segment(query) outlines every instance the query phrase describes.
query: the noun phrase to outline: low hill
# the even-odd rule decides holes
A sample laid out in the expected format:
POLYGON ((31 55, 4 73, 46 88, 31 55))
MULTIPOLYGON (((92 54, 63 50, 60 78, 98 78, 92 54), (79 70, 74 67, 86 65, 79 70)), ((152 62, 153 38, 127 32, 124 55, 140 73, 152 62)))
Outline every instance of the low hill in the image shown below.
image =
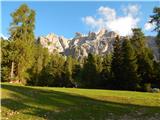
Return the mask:
POLYGON ((1 83, 1 110, 2 116, 1 116, 3 120, 156 120, 160 119, 160 93, 148 93, 136 92, 122 91, 104 90, 88 89, 66 88, 44 87, 38 87, 24 86, 15 84, 5 83, 1 83))

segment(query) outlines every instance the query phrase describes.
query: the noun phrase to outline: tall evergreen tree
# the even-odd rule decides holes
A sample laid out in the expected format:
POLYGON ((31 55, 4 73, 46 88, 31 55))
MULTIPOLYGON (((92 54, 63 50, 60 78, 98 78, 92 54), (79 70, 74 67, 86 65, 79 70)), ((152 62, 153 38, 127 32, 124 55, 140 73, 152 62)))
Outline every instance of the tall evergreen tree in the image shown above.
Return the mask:
POLYGON ((137 67, 138 69, 137 62, 137 57, 135 53, 135 51, 132 46, 130 40, 129 42, 128 38, 125 38, 122 44, 122 59, 123 57, 122 66, 122 72, 123 70, 122 75, 121 73, 123 80, 122 78, 123 89, 130 90, 137 90, 139 84, 137 72, 137 67))
POLYGON ((109 89, 113 88, 112 77, 111 70, 112 56, 111 54, 105 54, 107 55, 103 56, 103 60, 102 65, 103 65, 103 69, 101 73, 102 85, 102 87, 109 89))
POLYGON ((144 34, 143 33, 141 30, 142 29, 137 28, 135 29, 133 29, 133 35, 131 39, 132 44, 136 52, 137 57, 138 69, 138 73, 140 76, 142 85, 146 84, 150 84, 153 79, 153 55, 150 49, 147 47, 144 34))
POLYGON ((149 22, 153 24, 155 24, 154 32, 155 30, 157 33, 157 37, 156 41, 158 46, 159 52, 159 60, 160 58, 160 7, 155 7, 153 10, 154 15, 150 16, 151 20, 149 22))
POLYGON ((4 81, 9 81, 10 75, 11 71, 10 73, 11 69, 10 71, 11 59, 10 61, 11 50, 9 49, 11 49, 10 45, 10 41, 6 40, 5 41, 2 37, 0 40, 1 44, 1 58, 0 56, 1 62, 1 80, 4 81))
POLYGON ((10 36, 11 34, 10 40, 14 41, 13 42, 14 49, 13 50, 14 55, 14 59, 12 62, 11 69, 15 68, 15 70, 13 70, 15 75, 15 79, 18 80, 19 80, 19 82, 25 83, 27 78, 29 77, 26 71, 31 67, 34 59, 34 49, 33 51, 34 45, 34 41, 35 37, 34 36, 35 18, 35 12, 29 8, 26 4, 22 4, 16 11, 11 14, 13 21, 11 24, 10 29, 10 36), (13 65, 14 63, 14 67, 13 65))
POLYGON ((156 30, 158 34, 157 35, 159 38, 160 36, 160 7, 155 7, 153 10, 154 15, 152 15, 150 16, 151 20, 149 22, 156 25, 154 29, 155 32, 156 30))
POLYGON ((113 52, 112 59, 111 67, 113 75, 114 79, 113 77, 114 81, 114 88, 118 89, 122 89, 123 88, 123 84, 121 84, 122 76, 121 72, 122 74, 122 51, 121 53, 122 49, 121 42, 119 37, 118 35, 115 39, 113 46, 114 50, 113 52))
POLYGON ((64 57, 60 55, 55 53, 56 54, 52 54, 50 60, 47 65, 47 66, 43 68, 40 74, 38 85, 45 86, 51 86, 60 87, 64 87, 66 86, 66 82, 64 78, 65 72, 64 67, 65 61, 64 57))
POLYGON ((35 59, 32 67, 29 71, 30 75, 30 80, 28 82, 29 84, 34 85, 38 85, 38 84, 41 74, 42 69, 45 68, 50 60, 50 56, 47 48, 43 48, 41 44, 40 46, 39 42, 38 44, 36 44, 34 51, 35 51, 34 58, 35 59))
POLYGON ((100 83, 100 74, 102 70, 102 62, 101 58, 97 55, 89 54, 88 57, 85 62, 83 68, 81 76, 81 82, 83 87, 94 88, 101 86, 99 85, 100 83))
POLYGON ((65 82, 67 87, 71 87, 74 86, 74 82, 72 77, 73 67, 73 60, 71 56, 68 56, 64 65, 65 67, 64 66, 65 76, 64 75, 65 82))
POLYGON ((81 81, 82 75, 81 77, 82 71, 82 66, 79 61, 76 60, 76 62, 73 66, 72 73, 72 77, 74 80, 74 86, 77 87, 84 86, 80 84, 83 83, 81 81))

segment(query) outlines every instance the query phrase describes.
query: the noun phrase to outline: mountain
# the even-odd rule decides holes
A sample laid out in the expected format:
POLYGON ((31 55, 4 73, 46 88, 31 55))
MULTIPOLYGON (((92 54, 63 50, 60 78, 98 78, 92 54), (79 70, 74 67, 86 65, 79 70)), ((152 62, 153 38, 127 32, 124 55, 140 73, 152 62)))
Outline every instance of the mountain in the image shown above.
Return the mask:
MULTIPOLYGON (((102 29, 97 33, 93 32, 89 32, 88 35, 82 35, 81 33, 77 32, 74 38, 70 40, 60 36, 60 37, 52 33, 53 34, 48 34, 47 36, 43 36, 39 37, 39 40, 43 47, 44 47, 48 48, 49 52, 57 52, 67 56, 69 56, 69 55, 77 58, 80 59, 84 57, 88 56, 88 53, 91 53, 103 55, 109 53, 111 53, 113 50, 113 43, 115 38, 118 34, 112 31, 108 31, 104 29, 102 29)), ((153 50, 155 59, 159 58, 158 57, 158 50, 156 46, 155 39, 154 37, 148 36, 146 38, 148 46, 153 50)), ((120 36, 120 39, 123 39, 123 36, 120 36)))
POLYGON ((43 47, 48 48, 49 52, 54 52, 63 53, 68 47, 69 49, 69 42, 71 42, 67 39, 63 37, 60 37, 52 33, 50 34, 49 34, 46 36, 42 36, 38 38, 38 39, 40 43, 43 47))

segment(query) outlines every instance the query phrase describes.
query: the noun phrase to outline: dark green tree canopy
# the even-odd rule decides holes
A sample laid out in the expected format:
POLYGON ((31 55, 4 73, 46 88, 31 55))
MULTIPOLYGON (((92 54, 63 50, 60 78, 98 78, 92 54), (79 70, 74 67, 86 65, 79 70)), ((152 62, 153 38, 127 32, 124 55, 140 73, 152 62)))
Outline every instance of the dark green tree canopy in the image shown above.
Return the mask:
POLYGON ((151 20, 149 22, 156 25, 156 27, 154 28, 154 32, 155 31, 159 32, 157 33, 160 34, 159 31, 160 33, 160 7, 155 7, 153 10, 154 15, 152 15, 150 16, 151 20))

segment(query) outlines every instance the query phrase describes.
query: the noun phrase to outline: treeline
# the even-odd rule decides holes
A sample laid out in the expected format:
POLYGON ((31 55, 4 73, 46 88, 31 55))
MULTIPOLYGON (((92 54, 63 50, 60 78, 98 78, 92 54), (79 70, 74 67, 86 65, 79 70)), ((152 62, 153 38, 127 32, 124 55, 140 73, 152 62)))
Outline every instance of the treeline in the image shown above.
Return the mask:
MULTIPOLYGON (((40 86, 72 87, 95 88, 111 89, 145 91, 150 91, 153 87, 160 88, 160 62, 154 60, 153 54, 151 50, 146 43, 145 37, 141 29, 137 28, 133 29, 133 36, 120 39, 118 35, 114 41, 113 48, 114 48, 113 53, 102 56, 99 55, 89 54, 87 58, 79 60, 70 56, 66 57, 61 55, 57 53, 49 53, 47 48, 43 48, 39 42, 39 40, 35 41, 34 31, 35 25, 35 12, 29 8, 26 4, 22 4, 16 11, 11 14, 13 21, 11 24, 9 31, 10 31, 10 36, 9 40, 5 40, 1 37, 1 46, 2 52, 1 69, 2 81, 6 81, 17 82, 29 85, 40 86)), ((158 23, 157 27, 159 24, 155 16, 160 16, 160 8, 155 8, 154 13, 150 22, 158 23)), ((157 39, 157 46, 160 40, 159 38, 160 32, 160 28, 156 27, 156 31, 158 32, 157 39)))

